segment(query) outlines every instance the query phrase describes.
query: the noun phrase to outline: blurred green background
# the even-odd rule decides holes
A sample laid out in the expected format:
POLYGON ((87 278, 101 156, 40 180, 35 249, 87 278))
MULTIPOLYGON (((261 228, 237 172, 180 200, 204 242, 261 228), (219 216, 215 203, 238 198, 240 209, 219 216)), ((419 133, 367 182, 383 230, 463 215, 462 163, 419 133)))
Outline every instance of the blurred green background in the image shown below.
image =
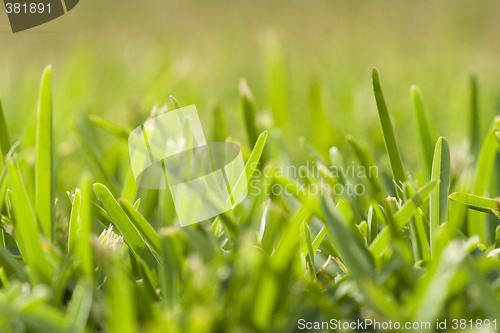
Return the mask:
MULTIPOLYGON (((455 160, 463 157, 469 102, 468 75, 477 74, 480 86, 480 122, 484 133, 493 115, 500 111, 500 38, 500 3, 496 1, 295 1, 123 1, 117 2, 84 0, 72 11, 57 20, 31 30, 15 34, 10 33, 6 13, 0 14, 0 91, 14 140, 25 138, 27 146, 33 145, 39 76, 46 64, 53 64, 55 140, 58 151, 58 171, 78 174, 82 167, 80 150, 69 125, 79 114, 92 113, 132 129, 143 122, 154 104, 164 104, 172 94, 184 105, 196 103, 208 138, 218 129, 211 129, 213 109, 220 105, 227 119, 230 135, 239 141, 245 142, 238 90, 239 79, 246 78, 253 92, 263 128, 269 127, 266 111, 282 109, 280 122, 291 148, 296 145, 298 136, 310 137, 315 128, 310 119, 312 85, 319 84, 321 103, 331 125, 330 144, 345 147, 345 135, 351 134, 363 142, 370 142, 380 166, 387 165, 370 83, 370 70, 374 65, 379 70, 406 165, 416 165, 417 160, 414 123, 409 104, 409 86, 414 83, 421 87, 425 104, 439 134, 449 138, 455 160)), ((58 184, 61 190, 76 187, 78 177, 68 177, 65 184, 58 184)), ((100 140, 110 145, 101 147, 107 152, 117 147, 112 140, 100 140)))

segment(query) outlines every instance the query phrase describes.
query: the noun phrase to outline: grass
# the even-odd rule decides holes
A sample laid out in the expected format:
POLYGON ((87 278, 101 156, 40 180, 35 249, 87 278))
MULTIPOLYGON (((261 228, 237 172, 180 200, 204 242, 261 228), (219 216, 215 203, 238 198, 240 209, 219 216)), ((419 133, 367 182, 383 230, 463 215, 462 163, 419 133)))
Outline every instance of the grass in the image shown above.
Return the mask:
MULTIPOLYGON (((422 160, 417 167, 404 165, 406 150, 400 148, 376 69, 372 74, 373 89, 381 127, 376 134, 385 141, 385 156, 374 159, 375 144, 366 145, 352 136, 346 137, 349 150, 330 146, 326 123, 313 136, 313 145, 305 139, 289 141, 287 124, 285 83, 280 51, 272 47, 267 64, 273 93, 272 114, 259 109, 246 81, 240 81, 242 133, 237 133, 227 126, 221 107, 213 108, 215 138, 241 143, 247 166, 238 181, 251 185, 245 201, 219 217, 183 228, 177 227, 171 197, 163 192, 137 188, 130 171, 126 146, 129 126, 94 115, 74 119, 73 130, 85 159, 84 171, 72 174, 79 184, 78 188, 60 188, 67 176, 56 169, 62 158, 55 149, 50 66, 43 73, 36 119, 35 158, 32 162, 28 140, 11 141, 8 123, 0 106, 0 205, 1 221, 0 272, 0 331, 5 332, 158 332, 168 328, 168 332, 294 332, 301 317, 309 321, 349 320, 372 318, 381 321, 428 321, 460 319, 500 319, 500 221, 499 189, 491 182, 497 165, 500 123, 497 117, 485 134, 476 123, 464 137, 469 138, 472 156, 478 156, 458 172, 450 157, 453 152, 446 138, 435 136, 419 88, 412 86, 409 96, 417 127, 415 142, 422 160), (314 164, 308 164, 306 171, 295 176, 279 173, 265 175, 266 167, 299 166, 295 150, 302 150, 314 164), (313 193, 307 185, 327 184, 331 189, 360 183, 365 191, 359 195, 343 193, 313 193), (356 174, 337 172, 348 167, 377 168, 378 172, 365 178, 356 174), (115 141, 120 148, 106 154, 102 150, 103 137, 115 141), (259 121, 261 116, 274 117, 275 128, 259 121), (277 194, 269 190, 278 184, 290 192, 277 194), (484 135, 484 143, 475 142, 484 135)), ((326 109, 321 107, 320 82, 315 79, 310 90, 313 120, 326 122, 326 109)), ((479 119, 476 79, 472 80, 471 118, 479 119)), ((173 97, 174 108, 181 104, 173 97)))

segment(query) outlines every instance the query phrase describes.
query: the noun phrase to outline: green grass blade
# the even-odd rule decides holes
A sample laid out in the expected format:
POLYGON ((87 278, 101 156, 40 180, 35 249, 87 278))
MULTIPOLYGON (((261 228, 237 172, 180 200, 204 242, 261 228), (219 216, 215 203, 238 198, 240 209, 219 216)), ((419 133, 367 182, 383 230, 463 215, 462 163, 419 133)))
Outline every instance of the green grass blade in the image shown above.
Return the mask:
POLYGON ((500 318, 500 302, 497 295, 498 295, 496 291, 480 272, 473 264, 471 260, 468 257, 465 261, 465 266, 470 278, 471 284, 475 286, 478 294, 478 296, 481 301, 479 304, 483 308, 484 312, 490 316, 490 318, 500 318))
POLYGON ((138 231, 134 226, 115 198, 113 196, 109 190, 103 184, 94 184, 94 190, 99 199, 103 204, 105 209, 111 218, 114 226, 117 228, 134 255, 138 258, 142 258, 152 267, 156 266, 157 263, 156 258, 147 244, 138 231))
POLYGON ((447 140, 443 137, 440 137, 436 144, 432 166, 432 172, 431 179, 440 181, 438 189, 431 194, 430 199, 430 227, 431 253, 435 239, 434 233, 439 226, 447 221, 448 209, 448 195, 450 184, 450 152, 447 140))
POLYGON ((75 134, 83 149, 87 154, 95 167, 99 172, 106 183, 113 193, 118 193, 117 189, 118 187, 115 180, 106 169, 99 147, 95 140, 94 135, 89 130, 90 126, 87 117, 83 117, 75 121, 71 126, 75 134))
MULTIPOLYGON (((418 206, 415 213, 410 220, 410 235, 412 248, 415 262, 422 260, 430 260, 430 255, 429 246, 427 242, 427 236, 421 215, 418 206)), ((405 186, 405 193, 410 197, 414 197, 414 193, 411 186, 405 186)))
MULTIPOLYGON (((496 130, 500 125, 500 115, 494 118, 487 135, 482 145, 477 162, 475 174, 475 182, 471 193, 478 196, 484 196, 487 192, 495 162, 495 157, 497 153, 498 149, 497 139, 495 134, 496 130)), ((485 226, 486 222, 483 216, 473 211, 468 211, 468 229, 469 235, 479 235, 481 242, 486 243, 487 237, 485 226)))
POLYGON ((11 146, 9 133, 6 120, 5 117, 2 104, 1 95, 0 98, 0 159, 1 159, 7 154, 10 149, 11 146))
POLYGON ((471 76, 469 80, 470 94, 469 120, 468 124, 470 126, 469 130, 470 139, 470 148, 473 155, 476 156, 479 150, 480 146, 480 123, 478 105, 478 85, 476 76, 471 76))
MULTIPOLYGON (((260 134, 248 159, 244 169, 234 188, 235 189, 240 189, 245 188, 240 184, 245 181, 248 186, 252 178, 255 171, 258 167, 267 140, 268 134, 267 130, 260 134)), ((227 223, 231 223, 231 221, 221 219, 228 215, 224 214, 217 217, 214 223, 218 224, 222 220, 227 223)), ((231 193, 235 201, 238 201, 241 196, 243 192, 238 193, 233 191, 235 193, 231 193)), ((225 225, 230 229, 230 225, 225 225)))
POLYGON ((418 282, 410 305, 411 311, 414 316, 414 320, 422 321, 433 320, 438 316, 443 303, 446 301, 447 295, 453 283, 452 282, 456 273, 464 259, 466 254, 466 244, 458 240, 449 243, 439 258, 433 258, 429 272, 418 282))
POLYGON ((137 184, 135 180, 133 172, 131 167, 129 167, 121 190, 120 197, 132 202, 135 200, 137 194, 138 188, 137 184))
POLYGON ((315 254, 318 250, 327 232, 327 230, 326 226, 323 226, 320 231, 315 238, 312 244, 313 250, 313 251, 315 254))
MULTIPOLYGON (((261 159, 268 135, 268 131, 266 130, 260 134, 248 159, 243 172, 234 187, 236 189, 241 189, 242 187, 239 182, 244 182, 248 185, 250 182, 256 169, 258 168, 260 159, 261 159)), ((235 201, 238 201, 242 194, 236 193, 232 194, 235 201)))
POLYGON ((256 110, 253 97, 250 89, 247 83, 243 78, 240 82, 239 87, 240 96, 243 114, 249 145, 252 146, 255 144, 259 135, 259 132, 256 125, 256 110))
POLYGON ((322 101, 321 84, 319 78, 315 76, 311 81, 309 90, 310 118, 311 133, 312 141, 317 149, 322 152, 326 152, 330 147, 331 142, 335 140, 335 131, 332 130, 325 112, 322 101), (323 133, 331 133, 327 137, 323 133))
MULTIPOLYGON (((419 208, 428 198, 432 192, 438 185, 439 180, 429 182, 420 189, 414 196, 409 199, 397 213, 393 217, 396 228, 399 229, 403 228, 413 216, 413 215, 417 213, 419 208)), ((389 244, 390 238, 390 228, 388 225, 379 233, 370 246, 370 252, 375 258, 379 257, 389 244)))
POLYGON ((213 127, 212 136, 214 141, 217 142, 225 142, 228 136, 226 117, 223 111, 222 107, 218 106, 214 109, 213 114, 213 127))
POLYGON ((383 196, 382 185, 378 176, 378 172, 376 172, 373 175, 370 170, 372 170, 376 166, 371 155, 367 149, 359 144, 352 136, 347 136, 346 140, 354 153, 355 156, 360 164, 364 169, 368 176, 369 174, 368 180, 374 194, 378 197, 383 196))
POLYGON ((7 249, 0 245, 0 265, 8 278, 10 279, 14 278, 24 282, 29 282, 29 278, 27 274, 24 270, 22 266, 18 263, 7 249))
POLYGON ((323 197, 322 200, 322 204, 325 215, 326 224, 328 232, 334 246, 338 251, 348 269, 352 272, 354 277, 372 276, 374 267, 371 255, 358 237, 352 232, 344 219, 333 205, 331 199, 323 197))
POLYGON ((301 225, 302 242, 305 246, 302 251, 308 264, 310 273, 312 277, 315 277, 315 261, 314 259, 315 253, 313 249, 312 241, 310 231, 308 224, 304 221, 301 225))
POLYGON ((472 194, 459 192, 456 192, 449 195, 449 199, 460 203, 471 209, 487 213, 492 213, 491 210, 500 210, 500 199, 494 199, 477 196, 472 194))
POLYGON ((439 183, 439 180, 433 180, 424 185, 414 196, 410 198, 394 216, 394 221, 397 228, 399 229, 403 228, 406 224, 412 217, 417 211, 420 206, 428 199, 432 192, 432 191, 436 189, 439 183))
POLYGON ((130 333, 134 333, 138 332, 134 298, 134 288, 125 271, 116 258, 112 259, 107 271, 108 273, 109 283, 107 283, 107 288, 106 297, 109 308, 106 320, 107 327, 106 331, 111 332, 130 333))
POLYGON ((68 326, 68 331, 73 333, 85 332, 85 329, 91 309, 92 305, 92 289, 91 285, 87 281, 83 281, 76 286, 73 292, 72 298, 69 304, 65 319, 65 324, 67 328, 68 326))
POLYGON ((279 282, 274 274, 269 271, 265 271, 260 279, 260 283, 256 291, 253 313, 252 317, 255 324, 261 331, 268 331, 273 322, 273 314, 279 295, 279 282))
POLYGON ((163 297, 163 301, 167 304, 172 305, 177 303, 180 290, 179 286, 181 279, 181 265, 179 255, 182 251, 180 251, 179 237, 181 229, 171 227, 160 229, 161 245, 161 264, 159 274, 159 283, 163 297))
POLYGON ((378 220, 376 212, 374 207, 370 206, 367 219, 368 229, 367 241, 367 245, 370 245, 375 239, 378 233, 378 220))
POLYGON ((43 233, 47 239, 52 239, 54 223, 54 182, 53 151, 53 136, 52 113, 51 78, 51 67, 49 66, 44 71, 41 82, 40 95, 37 119, 36 152, 35 172, 36 184, 36 199, 35 204, 37 217, 43 233))
POLYGON ((486 193, 491 175, 494 166, 494 162, 497 151, 497 146, 496 129, 500 127, 500 116, 497 116, 493 121, 488 132, 488 134, 481 148, 476 167, 475 182, 473 188, 473 194, 478 195, 483 195, 486 193))
POLYGON ((49 282, 51 275, 51 267, 46 257, 42 247, 41 240, 37 231, 39 230, 36 221, 21 175, 19 168, 13 157, 8 159, 8 166, 12 189, 11 195, 12 205, 14 212, 15 219, 14 224, 15 236, 24 260, 31 269, 36 283, 49 282))
POLYGON ((269 82, 269 101, 273 115, 273 119, 277 126, 283 128, 287 122, 288 117, 287 106, 287 94, 286 92, 287 88, 285 74, 285 62, 281 44, 278 37, 274 36, 268 42, 265 54, 265 61, 267 77, 267 82, 269 82))
POLYGON ((170 95, 170 98, 173 104, 175 109, 180 109, 181 107, 179 103, 176 98, 172 95, 170 95))
POLYGON ((75 243, 75 254, 80 260, 81 269, 86 277, 92 277, 94 270, 94 262, 92 244, 90 243, 90 239, 92 231, 93 222, 92 211, 92 191, 90 179, 85 175, 80 185, 81 191, 81 197, 79 225, 77 233, 77 239, 75 243))
POLYGON ((161 251, 161 241, 160 237, 150 224, 128 201, 123 199, 118 200, 123 209, 129 217, 131 221, 139 232, 142 237, 158 255, 161 251))
POLYGON ((419 146, 419 151, 421 156, 420 160, 423 168, 426 182, 428 181, 431 174, 432 166, 433 152, 435 136, 431 133, 431 124, 428 119, 424 109, 420 89, 416 86, 411 86, 411 98, 414 115, 415 115, 419 146))
POLYGON ((385 145, 390 161, 393 177, 397 184, 402 183, 406 181, 406 175, 403 166, 398 146, 396 141, 392 124, 380 84, 379 75, 375 67, 372 72, 373 89, 377 105, 380 122, 382 127, 385 145))
POLYGON ((80 226, 80 217, 81 197, 81 193, 79 189, 76 189, 71 210, 69 223, 68 246, 68 250, 70 254, 73 254, 78 237, 78 233, 80 226))
POLYGON ((117 138, 126 142, 128 142, 128 138, 131 131, 123 128, 100 117, 95 115, 90 115, 89 118, 90 121, 102 128, 117 138))

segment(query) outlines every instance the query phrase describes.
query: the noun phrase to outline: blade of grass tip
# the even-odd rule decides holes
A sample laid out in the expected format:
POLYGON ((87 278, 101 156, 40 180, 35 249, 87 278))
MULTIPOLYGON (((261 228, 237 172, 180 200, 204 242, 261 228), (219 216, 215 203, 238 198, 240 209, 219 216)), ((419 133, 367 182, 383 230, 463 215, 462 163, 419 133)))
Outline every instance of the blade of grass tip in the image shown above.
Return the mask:
POLYGON ((313 251, 315 254, 318 250, 327 232, 327 230, 326 226, 323 226, 320 231, 315 238, 312 244, 313 247, 313 251))
POLYGON ((401 209, 397 211, 394 217, 394 221, 398 229, 403 228, 406 224, 417 211, 420 206, 429 198, 431 194, 437 187, 439 183, 439 180, 432 180, 426 184, 413 196, 407 201, 405 203, 401 209))
POLYGON ((43 233, 47 239, 52 239, 54 223, 54 180, 53 157, 53 138, 51 82, 51 65, 44 70, 41 82, 37 121, 36 150, 35 175, 36 181, 36 199, 35 204, 37 217, 43 233))
POLYGON ((439 186, 436 191, 432 191, 430 198, 430 231, 431 253, 431 258, 433 253, 433 247, 435 240, 435 231, 439 226, 447 221, 448 209, 448 195, 450 184, 450 152, 447 140, 443 137, 440 137, 436 144, 432 165, 432 170, 431 179, 440 181, 439 186))
POLYGON ((5 156, 9 151, 11 146, 10 142, 10 138, 4 113, 3 109, 1 95, 0 98, 0 151, 2 156, 0 156, 1 157, 5 156))
POLYGON ((133 205, 133 208, 137 211, 139 210, 141 202, 141 198, 137 199, 133 205))
MULTIPOLYGON (((329 153, 330 162, 332 167, 336 170, 344 170, 345 167, 344 158, 341 151, 336 147, 334 146, 330 148, 329 153)), ((336 175, 338 179, 339 183, 345 186, 347 184, 347 180, 345 177, 343 172, 337 172, 336 175)))
POLYGON ((80 215, 81 197, 81 193, 78 187, 75 191, 72 207, 70 215, 69 225, 68 242, 68 250, 70 254, 74 254, 75 243, 77 239, 77 234, 80 227, 80 215))
POLYGON ((268 134, 267 130, 260 134, 249 157, 245 166, 244 170, 238 179, 231 194, 235 202, 239 202, 239 200, 244 193, 243 193, 246 186, 241 185, 244 183, 249 184, 252 178, 255 171, 258 167, 267 140, 268 134))
POLYGON ((175 109, 180 109, 181 107, 176 98, 172 95, 170 95, 170 98, 173 104, 175 109))
POLYGON ((480 123, 478 105, 478 85, 476 76, 471 75, 469 79, 470 96, 469 119, 468 123, 470 127, 469 131, 470 139, 470 145, 471 153, 476 157, 479 150, 480 144, 480 123))
MULTIPOLYGON (((403 166, 400 154, 395 137, 393 127, 383 94, 377 70, 374 67, 372 72, 373 90, 376 101, 379 117, 383 132, 384 141, 389 158, 394 180, 398 185, 406 181, 406 177, 403 166)), ((400 194, 400 198, 403 196, 397 185, 395 190, 400 194)))
POLYGON ((254 100, 250 89, 245 79, 241 79, 239 85, 239 91, 241 102, 242 111, 245 124, 248 141, 249 145, 252 146, 255 144, 259 135, 259 132, 256 125, 256 110, 254 100))
POLYGON ((412 106, 416 121, 418 139, 419 145, 420 160, 424 174, 425 180, 428 181, 431 174, 433 154, 433 144, 435 137, 431 128, 431 122, 429 122, 423 106, 422 98, 420 89, 416 86, 411 86, 411 96, 412 106))
POLYGON ((497 200, 489 198, 482 197, 467 193, 455 192, 449 195, 449 199, 460 203, 471 209, 487 213, 492 213, 491 210, 500 210, 499 204, 497 200))
POLYGON ((367 245, 370 245, 375 239, 378 233, 378 220, 376 212, 374 207, 370 205, 367 218, 368 228, 367 245))
POLYGON ((8 162, 9 173, 12 188, 12 192, 9 192, 15 218, 14 225, 14 231, 16 236, 16 240, 24 260, 31 270, 36 283, 42 283, 50 281, 51 273, 51 267, 42 248, 41 239, 38 234, 38 228, 36 221, 21 175, 19 168, 13 157, 9 157, 8 162))
POLYGON ((133 253, 137 258, 141 258, 147 262, 150 267, 155 267, 157 264, 156 257, 140 234, 109 190, 102 184, 94 184, 94 191, 108 213, 112 220, 113 224, 118 230, 133 253))
POLYGON ((304 251, 301 251, 305 254, 306 258, 305 257, 306 261, 308 264, 311 275, 314 279, 316 273, 315 272, 315 264, 314 257, 315 253, 313 250, 312 241, 309 227, 307 223, 308 222, 303 221, 301 225, 301 233, 303 236, 303 242, 305 246, 305 247, 304 251))

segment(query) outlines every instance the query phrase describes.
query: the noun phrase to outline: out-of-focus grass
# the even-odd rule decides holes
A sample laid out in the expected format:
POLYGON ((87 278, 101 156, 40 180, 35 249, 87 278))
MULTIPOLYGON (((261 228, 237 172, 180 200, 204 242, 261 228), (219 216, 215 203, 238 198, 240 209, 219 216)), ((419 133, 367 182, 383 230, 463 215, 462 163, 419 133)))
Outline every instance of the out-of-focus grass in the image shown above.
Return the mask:
POLYGON ((253 2, 120 3, 120 7, 105 1, 98 5, 84 1, 71 13, 34 31, 15 35, 1 34, 0 64, 2 103, 0 110, 0 219, 1 223, 0 272, 0 323, 5 331, 75 332, 94 331, 200 331, 215 332, 295 330, 299 318, 315 320, 371 318, 403 321, 463 318, 500 318, 499 261, 498 153, 500 124, 496 116, 499 97, 498 32, 500 6, 491 0, 479 5, 464 1, 385 2, 350 4, 332 1, 275 3, 253 2), (173 93, 182 104, 196 103, 205 129, 213 138, 241 143, 247 163, 245 181, 254 182, 248 198, 233 211, 191 227, 175 228, 175 212, 168 192, 138 189, 130 172, 126 134, 160 109, 153 105, 168 101, 173 93), (305 185, 322 183, 332 187, 360 183, 366 191, 361 195, 334 194, 321 196, 299 190, 305 185), (261 176, 265 166, 305 166, 310 161, 306 174, 261 176), (366 179, 340 171, 349 167, 378 168, 376 173, 366 179), (273 184, 287 188, 292 194, 265 194, 273 184), (47 62, 54 65, 44 73, 39 97, 38 75, 47 62), (372 91, 369 73, 374 64, 383 75, 382 82, 374 70, 372 91))

